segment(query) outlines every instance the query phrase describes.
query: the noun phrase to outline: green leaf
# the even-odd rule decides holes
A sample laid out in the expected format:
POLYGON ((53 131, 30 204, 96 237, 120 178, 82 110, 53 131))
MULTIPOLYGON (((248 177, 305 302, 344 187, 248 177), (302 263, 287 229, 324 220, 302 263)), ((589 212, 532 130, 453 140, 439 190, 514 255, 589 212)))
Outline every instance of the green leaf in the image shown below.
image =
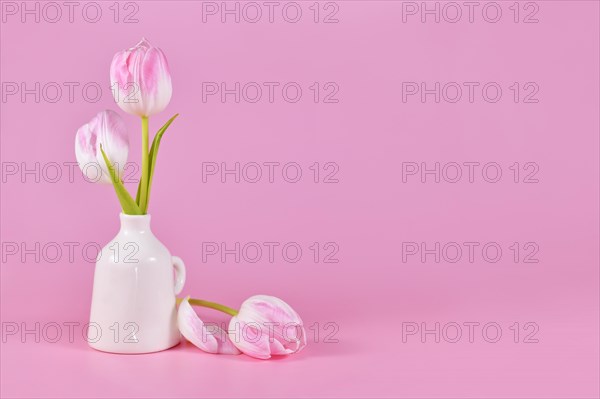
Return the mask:
POLYGON ((120 202, 124 213, 132 215, 139 215, 143 214, 138 206, 124 186, 113 166, 110 162, 103 149, 101 144, 100 149, 105 162, 108 168, 115 191, 120 202))
MULTIPOLYGON (((149 201, 151 188, 156 161, 159 148, 162 137, 168 128, 171 124, 180 114, 176 114, 166 122, 159 130, 155 136, 153 140, 149 154, 149 174, 146 203, 144 207, 147 210, 149 201)), ((138 186, 138 194, 140 190, 138 186)))
POLYGON ((138 206, 140 205, 140 200, 141 190, 142 180, 140 175, 140 180, 138 184, 137 192, 135 201, 138 206))

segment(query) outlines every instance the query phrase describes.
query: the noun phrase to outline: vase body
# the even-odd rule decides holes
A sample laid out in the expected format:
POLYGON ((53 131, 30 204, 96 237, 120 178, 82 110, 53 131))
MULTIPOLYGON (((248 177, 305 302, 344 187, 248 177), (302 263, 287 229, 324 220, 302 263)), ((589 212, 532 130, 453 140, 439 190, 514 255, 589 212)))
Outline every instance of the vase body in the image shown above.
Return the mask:
POLYGON ((89 344, 92 348, 102 351, 116 353, 147 353, 161 351, 177 345, 180 339, 176 318, 176 295, 182 290, 185 279, 185 268, 181 259, 171 256, 167 248, 155 237, 150 228, 150 215, 129 215, 121 214, 121 228, 117 236, 102 249, 98 256, 95 269, 90 319, 87 335, 89 344))

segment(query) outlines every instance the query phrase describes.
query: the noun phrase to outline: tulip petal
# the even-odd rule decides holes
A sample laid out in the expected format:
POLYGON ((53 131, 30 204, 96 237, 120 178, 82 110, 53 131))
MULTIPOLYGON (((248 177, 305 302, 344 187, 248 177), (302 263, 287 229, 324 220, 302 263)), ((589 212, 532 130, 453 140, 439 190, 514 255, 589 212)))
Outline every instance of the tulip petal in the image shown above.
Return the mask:
POLYGON ((89 124, 86 124, 77 131, 75 143, 75 152, 77 161, 81 170, 88 180, 94 182, 104 182, 108 183, 110 181, 103 171, 102 167, 96 157, 96 141, 97 137, 89 127, 89 124))
POLYGON ((178 326, 181 333, 184 337, 194 345, 203 351, 211 353, 230 354, 236 355, 241 353, 233 344, 226 332, 216 325, 207 326, 197 315, 189 303, 189 297, 187 297, 179 304, 178 315, 178 326))
POLYGON ((271 339, 269 342, 270 346, 270 351, 272 355, 286 355, 291 354, 295 352, 295 350, 290 349, 286 349, 281 342, 275 339, 271 339))
POLYGON ((232 343, 242 352, 252 357, 265 360, 271 358, 271 352, 268 334, 266 334, 260 329, 255 327, 255 323, 246 323, 235 316, 231 320, 229 326, 229 332, 235 331, 236 333, 232 343))

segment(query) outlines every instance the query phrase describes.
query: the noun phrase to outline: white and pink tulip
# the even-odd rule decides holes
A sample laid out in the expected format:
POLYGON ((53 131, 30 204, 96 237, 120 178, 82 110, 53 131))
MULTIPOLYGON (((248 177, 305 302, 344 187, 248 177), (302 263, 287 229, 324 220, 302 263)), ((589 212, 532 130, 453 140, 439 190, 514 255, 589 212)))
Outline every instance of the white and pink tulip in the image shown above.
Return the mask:
POLYGON ((185 338, 199 348, 209 353, 225 353, 234 354, 243 353, 258 359, 268 359, 275 355, 289 355, 301 351, 306 345, 306 334, 303 323, 299 315, 286 303, 277 297, 262 295, 256 295, 244 301, 239 311, 213 302, 186 298, 181 302, 178 314, 178 323, 180 331, 185 338), (232 315, 227 333, 214 325, 210 333, 205 324, 201 321, 193 310, 191 304, 212 308, 232 315))
POLYGON ((273 355, 287 355, 299 352, 306 346, 306 333, 301 318, 295 310, 282 300, 273 296, 261 295, 255 295, 243 302, 238 314, 231 319, 229 326, 229 331, 239 331, 240 338, 233 341, 237 348, 242 352, 250 356, 261 359, 269 359, 273 355))
POLYGON ((101 145, 110 160, 121 177, 128 158, 129 147, 129 143, 126 125, 122 118, 115 111, 107 110, 99 113, 93 117, 91 121, 79 128, 76 134, 75 141, 75 153, 78 164, 87 179, 94 182, 111 183, 112 181, 107 167, 100 150, 101 145))
POLYGON ((151 46, 147 39, 142 39, 136 46, 116 53, 113 58, 110 69, 111 86, 115 100, 124 112, 142 117, 148 117, 163 111, 169 103, 172 95, 172 83, 168 63, 163 51, 159 48, 151 46))

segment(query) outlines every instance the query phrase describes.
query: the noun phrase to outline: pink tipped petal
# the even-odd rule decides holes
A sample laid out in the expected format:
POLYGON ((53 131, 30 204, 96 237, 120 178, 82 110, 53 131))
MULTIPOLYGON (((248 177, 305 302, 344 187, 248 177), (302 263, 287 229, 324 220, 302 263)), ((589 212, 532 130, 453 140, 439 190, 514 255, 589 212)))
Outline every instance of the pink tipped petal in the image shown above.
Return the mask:
POLYGON ((229 324, 229 330, 230 334, 234 334, 233 343, 241 352, 252 357, 265 360, 271 358, 271 353, 268 334, 266 336, 262 330, 256 328, 253 322, 248 324, 233 316, 229 324))
POLYGON ((270 351, 272 355, 286 355, 294 353, 295 351, 291 349, 286 349, 283 345, 282 343, 277 340, 274 339, 269 341, 270 347, 270 351))
POLYGON ((241 353, 232 343, 225 331, 215 325, 206 325, 197 315, 188 301, 189 296, 180 303, 178 311, 178 326, 181 333, 184 337, 194 345, 203 351, 211 353, 230 354, 236 355, 241 353))
POLYGON ((218 347, 215 337, 211 334, 207 334, 204 324, 200 318, 197 315, 186 298, 186 299, 180 303, 178 311, 178 326, 181 333, 185 338, 197 347, 209 353, 217 353, 218 347))
POLYGON ((97 163, 96 154, 96 136, 92 134, 89 124, 86 124, 77 131, 75 143, 75 155, 80 168, 88 180, 93 181, 100 181, 102 176, 100 164, 97 163), (93 167, 97 174, 94 177, 94 172, 93 167))
MULTIPOLYGON (((226 340, 222 342, 222 344, 219 348, 219 353, 224 354, 234 355, 238 355, 242 353, 232 342, 229 338, 226 339, 226 340)), ((218 326, 219 334, 222 334, 228 337, 227 333, 220 328, 218 326)))
POLYGON ((303 324, 301 319, 297 312, 296 312, 284 301, 276 297, 264 295, 256 295, 247 299, 242 305, 242 309, 246 308, 250 311, 260 315, 260 318, 270 321, 277 321, 286 324, 291 322, 299 325, 303 324))
POLYGON ((161 49, 151 46, 147 39, 142 39, 135 47, 116 53, 111 63, 110 74, 111 85, 115 100, 125 112, 139 116, 150 116, 162 111, 169 104, 172 93, 171 77, 167 60, 161 49))
POLYGON ((142 38, 135 47, 144 48, 148 49, 149 48, 152 46, 150 44, 145 37, 142 37, 142 38))

